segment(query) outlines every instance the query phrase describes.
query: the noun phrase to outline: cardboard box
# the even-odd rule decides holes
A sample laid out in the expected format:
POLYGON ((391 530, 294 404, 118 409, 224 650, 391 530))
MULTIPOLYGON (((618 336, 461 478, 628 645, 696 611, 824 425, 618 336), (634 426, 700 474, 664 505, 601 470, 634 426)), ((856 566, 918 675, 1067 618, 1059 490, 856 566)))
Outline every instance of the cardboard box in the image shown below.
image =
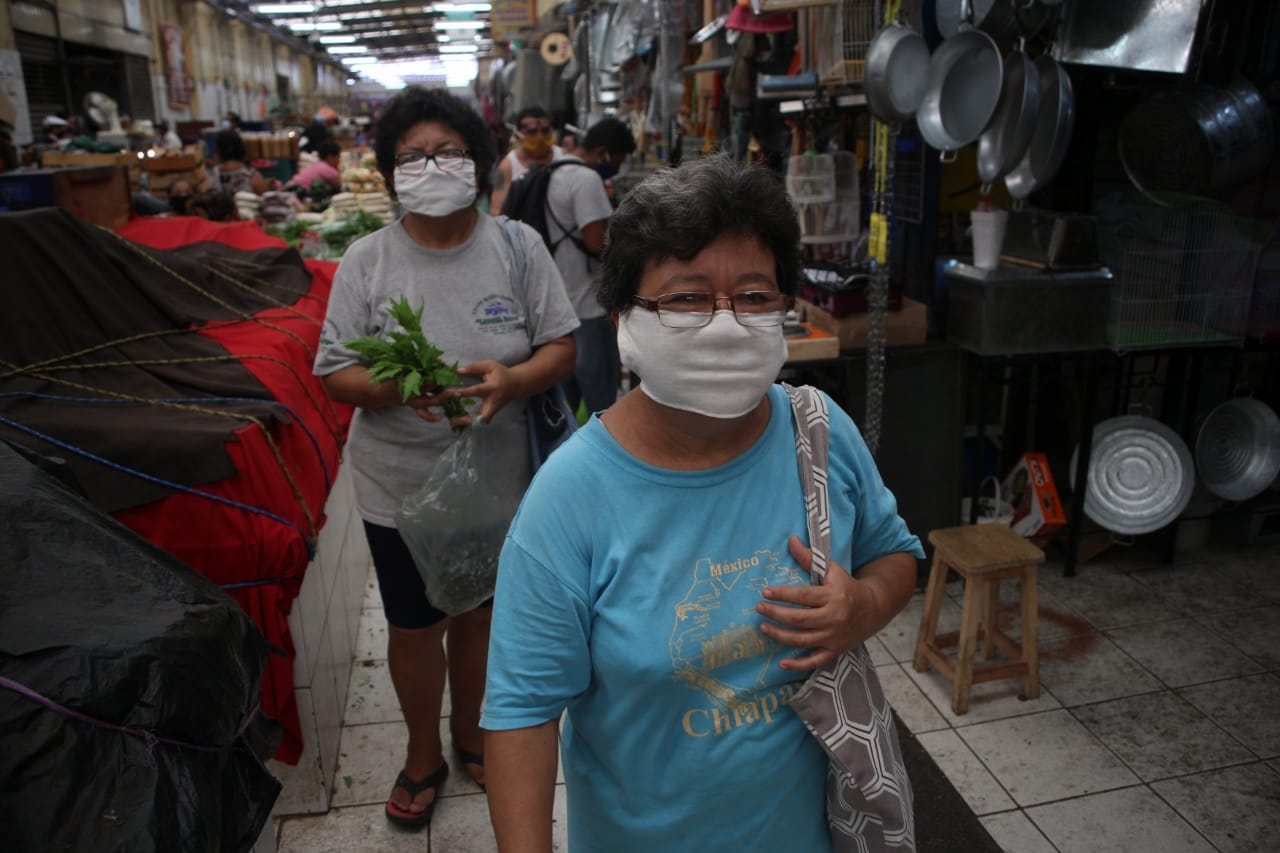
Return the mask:
POLYGON ((1018 462, 1003 480, 1002 489, 1015 509, 1011 529, 1024 537, 1047 536, 1064 528, 1066 524, 1066 515, 1052 476, 1047 458, 1044 453, 1024 453, 1018 462))
MULTIPOLYGON (((803 299, 797 299, 796 308, 801 320, 836 336, 841 350, 865 349, 869 325, 869 314, 860 314, 835 318, 830 313, 803 299)), ((927 306, 904 296, 902 311, 889 311, 886 322, 887 346, 904 346, 925 344, 927 338, 928 318, 927 306)))
POLYGON ((839 355, 839 342, 834 335, 816 328, 811 324, 803 323, 807 333, 803 335, 789 336, 785 338, 788 352, 788 362, 834 358, 839 355))

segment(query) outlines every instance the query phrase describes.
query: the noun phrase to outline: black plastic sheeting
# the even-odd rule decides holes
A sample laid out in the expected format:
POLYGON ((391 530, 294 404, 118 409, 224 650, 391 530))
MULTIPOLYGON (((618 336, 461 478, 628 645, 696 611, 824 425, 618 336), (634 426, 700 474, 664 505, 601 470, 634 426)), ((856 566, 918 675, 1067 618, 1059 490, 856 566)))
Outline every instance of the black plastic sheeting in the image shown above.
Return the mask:
POLYGON ((222 853, 252 849, 281 787, 263 766, 279 742, 278 724, 256 711, 266 643, 250 619, 232 599, 199 574, 90 506, 57 470, 61 466, 0 441, 0 679, 0 732, 0 848, 14 851, 76 853, 222 853), (12 688, 17 684, 73 712, 58 711, 12 688))

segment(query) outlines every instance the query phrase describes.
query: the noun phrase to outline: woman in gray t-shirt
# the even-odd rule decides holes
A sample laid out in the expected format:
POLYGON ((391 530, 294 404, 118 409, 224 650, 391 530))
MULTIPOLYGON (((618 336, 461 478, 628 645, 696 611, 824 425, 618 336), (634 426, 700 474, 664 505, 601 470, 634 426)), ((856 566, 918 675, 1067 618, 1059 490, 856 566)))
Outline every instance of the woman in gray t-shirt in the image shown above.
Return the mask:
POLYGON ((495 159, 491 135, 476 112, 445 91, 410 88, 387 104, 374 129, 377 164, 406 212, 402 219, 356 242, 344 256, 336 274, 315 365, 331 398, 357 406, 348 445, 358 509, 364 522, 388 622, 388 666, 409 730, 406 761, 385 808, 389 821, 414 829, 428 824, 448 769, 438 728, 446 675, 453 695, 450 728, 454 746, 473 781, 484 786, 483 737, 479 725, 491 611, 488 606, 450 618, 428 602, 422 580, 395 526, 395 512, 404 498, 422 484, 435 461, 455 439, 440 409, 447 398, 476 399, 471 413, 508 438, 500 443, 510 458, 502 461, 510 480, 501 487, 523 491, 530 470, 522 401, 569 376, 576 360, 572 331, 579 325, 557 269, 536 231, 522 226, 527 264, 523 293, 514 293, 510 247, 498 221, 478 213, 475 201, 488 193, 488 178, 495 159), (367 366, 344 342, 394 329, 388 303, 403 296, 415 307, 424 306, 423 333, 473 384, 454 390, 432 390, 403 404, 394 381, 371 385, 367 366))

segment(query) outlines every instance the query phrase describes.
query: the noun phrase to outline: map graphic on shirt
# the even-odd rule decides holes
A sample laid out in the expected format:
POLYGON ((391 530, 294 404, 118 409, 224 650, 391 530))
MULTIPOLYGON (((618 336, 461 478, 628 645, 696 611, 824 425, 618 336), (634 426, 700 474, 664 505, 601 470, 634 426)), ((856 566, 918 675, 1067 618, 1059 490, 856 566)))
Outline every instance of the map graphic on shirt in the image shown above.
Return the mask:
POLYGON ((669 650, 675 679, 704 694, 715 703, 727 706, 740 702, 745 696, 766 686, 766 674, 789 648, 759 632, 760 617, 755 608, 765 586, 807 584, 808 578, 801 570, 780 561, 777 552, 757 549, 752 555, 723 560, 704 557, 695 562, 691 587, 674 609, 674 622, 669 642, 669 650))

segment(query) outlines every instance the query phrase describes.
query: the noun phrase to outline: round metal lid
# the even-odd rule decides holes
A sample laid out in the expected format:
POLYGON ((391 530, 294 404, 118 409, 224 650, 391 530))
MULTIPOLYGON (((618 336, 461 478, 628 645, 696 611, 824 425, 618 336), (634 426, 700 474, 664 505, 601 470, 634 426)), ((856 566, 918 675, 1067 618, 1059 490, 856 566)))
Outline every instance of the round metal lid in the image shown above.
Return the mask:
MULTIPOLYGON (((1143 416, 1130 415, 1108 419, 1098 424, 1094 430, 1084 508, 1086 515, 1106 530, 1126 535, 1139 535, 1156 531, 1173 522, 1189 504, 1195 482, 1191 452, 1177 433, 1159 421, 1143 416)), ((1079 449, 1072 457, 1071 468, 1074 473, 1079 449)))
POLYGON ((1200 477, 1206 488, 1216 496, 1225 500, 1242 501, 1256 496, 1268 487, 1280 473, 1280 419, 1266 403, 1250 398, 1226 400, 1214 409, 1203 422, 1196 441, 1195 455, 1200 477))

